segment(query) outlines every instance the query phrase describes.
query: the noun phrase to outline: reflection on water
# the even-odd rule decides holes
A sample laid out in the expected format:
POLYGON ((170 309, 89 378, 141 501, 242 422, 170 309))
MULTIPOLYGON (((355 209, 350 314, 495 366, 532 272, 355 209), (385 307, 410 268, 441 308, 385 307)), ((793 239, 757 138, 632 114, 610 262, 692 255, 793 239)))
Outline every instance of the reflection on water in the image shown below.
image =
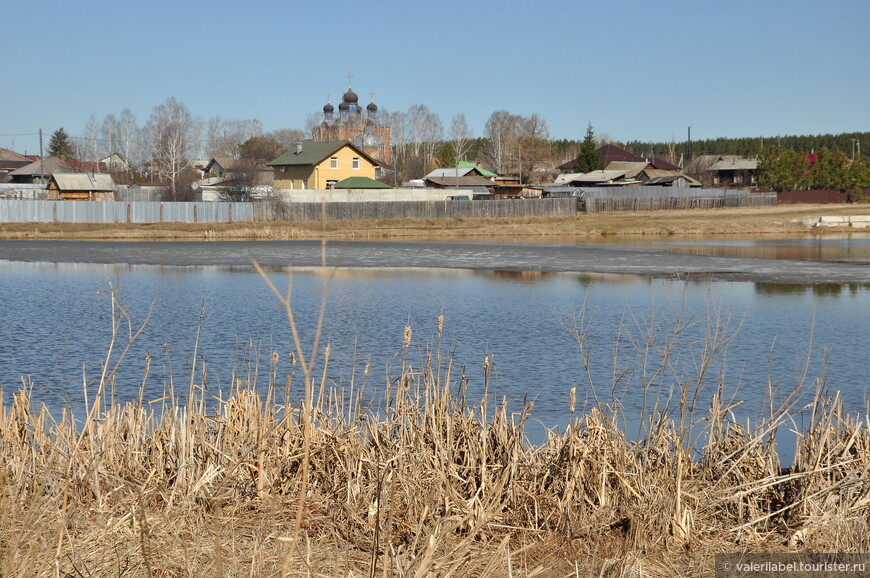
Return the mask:
MULTIPOLYGON (((328 295, 322 345, 332 348, 326 382, 340 392, 366 378, 366 393, 375 404, 383 385, 396 375, 405 324, 413 327, 414 343, 408 361, 417 371, 439 347, 469 379, 469 400, 482 393, 482 359, 487 354, 494 364, 491 396, 517 406, 527 397, 536 401, 528 434, 539 439, 548 428, 563 428, 568 421, 568 391, 576 386, 579 408, 598 399, 615 402, 629 421, 649 411, 649 404, 671 396, 675 386, 691 378, 710 336, 721 330, 734 335, 725 352, 718 353, 698 400, 698 411, 705 410, 712 394, 721 384, 733 398, 744 401, 735 417, 752 420, 762 414, 772 391, 782 399, 799 383, 809 391, 841 391, 848 413, 867 412, 866 325, 858 320, 870 319, 870 286, 863 284, 790 284, 706 281, 698 277, 658 279, 633 275, 558 273, 504 269, 349 268, 297 268, 269 267, 268 276, 278 288, 291 287, 295 314, 305 343, 310 345, 324 292, 328 295), (664 343, 675 350, 668 373, 654 373, 664 343), (444 334, 436 334, 438 315, 444 315, 444 334), (365 364, 372 370, 362 378, 365 364)), ((265 383, 272 351, 280 353, 279 377, 299 371, 286 363, 293 344, 286 318, 265 283, 249 266, 106 265, 71 263, 40 263, 0 260, 0 385, 8 397, 28 375, 36 398, 54 407, 81 407, 85 387, 93 387, 108 349, 112 315, 107 282, 116 286, 134 327, 144 319, 153 300, 152 318, 120 368, 113 391, 120 402, 138 397, 148 353, 153 361, 144 390, 148 400, 162 397, 170 383, 184 383, 196 362, 197 378, 211 394, 225 393, 237 377, 265 383)))
POLYGON ((867 290, 868 286, 863 284, 793 284, 771 283, 755 283, 757 293, 773 295, 779 294, 783 295, 809 293, 820 296, 835 296, 843 294, 857 295, 862 292, 867 290))
POLYGON ((844 262, 863 264, 870 264, 870 237, 862 233, 848 238, 834 237, 806 238, 787 240, 754 239, 750 240, 736 240, 731 239, 698 241, 669 241, 662 243, 652 243, 656 246, 663 248, 672 253, 682 254, 755 259, 844 262))

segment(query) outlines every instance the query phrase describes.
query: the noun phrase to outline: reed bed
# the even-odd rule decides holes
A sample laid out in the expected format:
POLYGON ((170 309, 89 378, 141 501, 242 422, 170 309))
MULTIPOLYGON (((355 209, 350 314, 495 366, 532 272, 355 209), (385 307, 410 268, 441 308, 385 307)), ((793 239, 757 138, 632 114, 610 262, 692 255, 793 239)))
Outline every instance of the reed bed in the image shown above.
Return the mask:
MULTIPOLYGON (((467 400, 464 376, 438 343, 415 351, 412 327, 406 327, 398 365, 379 391, 377 404, 368 403, 368 367, 343 385, 325 380, 330 347, 318 348, 316 335, 307 357, 296 330, 288 291, 278 297, 286 309, 296 343, 294 355, 271 353, 254 378, 238 379, 228 395, 209 395, 192 376, 182 399, 170 383, 162 400, 115 403, 111 396, 112 372, 127 349, 111 351, 85 417, 65 413, 55 420, 23 386, 0 411, 0 573, 4 576, 479 576, 713 576, 713 555, 737 552, 867 552, 870 548, 870 428, 844 412, 839 397, 815 394, 809 426, 799 434, 793 465, 782 468, 774 441, 777 428, 791 427, 787 403, 752 428, 735 420, 721 388, 708 395, 703 375, 729 339, 713 318, 698 375, 678 381, 671 399, 651 402, 637 436, 629 437, 616 395, 578 411, 565 431, 550 431, 543 443, 530 444, 524 432, 534 404, 512 410, 488 392, 494 360, 483 355, 484 393, 478 401, 467 400)), ((648 384, 671 364, 668 346, 650 358, 648 384)), ((586 363, 583 318, 568 323, 586 363)), ((116 337, 136 338, 136 331, 121 331, 125 309, 118 307, 116 337)), ((574 391, 564 393, 573 413, 574 391)), ((635 351, 649 356, 640 338, 635 351)))

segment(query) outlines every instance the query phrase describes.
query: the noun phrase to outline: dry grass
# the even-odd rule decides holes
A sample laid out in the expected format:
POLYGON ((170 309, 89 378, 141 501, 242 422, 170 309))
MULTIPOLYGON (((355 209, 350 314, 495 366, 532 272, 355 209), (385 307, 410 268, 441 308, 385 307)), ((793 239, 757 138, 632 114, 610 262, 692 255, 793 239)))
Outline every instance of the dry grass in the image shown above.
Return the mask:
MULTIPOLYGON (((870 546, 870 428, 845 415, 838 399, 816 394, 810 426, 800 436, 793 468, 781 470, 773 439, 778 428, 787 426, 792 405, 782 404, 749 430, 735 421, 717 368, 733 334, 714 306, 706 319, 632 319, 623 344, 642 364, 646 400, 638 436, 628 437, 615 377, 610 398, 588 378, 601 399, 576 415, 566 432, 552 432, 542 444, 529 444, 523 432, 532 404, 513 414, 487 392, 494 360, 484 355, 484 396, 474 403, 465 398, 465 376, 441 350, 442 317, 431 349, 415 352, 412 328, 407 326, 396 372, 380 389, 378 409, 367 406, 368 367, 340 386, 323 378, 330 354, 310 335, 310 352, 295 328, 289 282, 285 294, 272 287, 285 309, 295 342, 292 359, 276 352, 268 357, 268 383, 239 381, 227 397, 209 395, 192 377, 182 396, 170 382, 164 400, 112 403, 113 373, 137 331, 121 306, 114 308, 114 337, 99 383, 91 391, 88 415, 77 421, 67 413, 56 422, 22 389, 0 413, 0 573, 5 576, 640 576, 713 575, 712 557, 719 552, 827 551, 866 552, 870 546), (707 337, 696 346, 690 373, 677 361, 687 325, 703 323, 707 337)), ((582 368, 591 363, 585 330, 590 321, 582 311, 564 323, 577 341, 582 368)))
MULTIPOLYGON (((826 215, 870 215, 870 204, 856 205, 781 205, 773 207, 735 208, 708 210, 681 210, 580 214, 575 217, 540 217, 509 219, 465 219, 366 221, 235 223, 189 224, 172 223, 150 224, 44 224, 0 223, 0 238, 33 239, 124 239, 129 240, 186 239, 190 240, 355 238, 362 239, 409 238, 413 239, 524 236, 535 237, 633 235, 655 236, 668 235, 804 234, 809 231, 803 224, 804 218, 826 215)), ((836 231, 815 228, 812 234, 823 234, 836 231)))

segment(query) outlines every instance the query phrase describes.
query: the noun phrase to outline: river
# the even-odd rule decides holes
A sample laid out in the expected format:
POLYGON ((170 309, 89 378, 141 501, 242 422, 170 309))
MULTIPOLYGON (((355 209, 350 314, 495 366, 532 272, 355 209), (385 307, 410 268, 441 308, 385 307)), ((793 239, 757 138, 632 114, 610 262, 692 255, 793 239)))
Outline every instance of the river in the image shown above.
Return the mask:
POLYGON ((696 400, 696 411, 705 412, 717 387, 740 404, 734 415, 754 421, 774 404, 797 398, 793 412, 800 428, 800 407, 815 390, 841 395, 846 411, 858 416, 868 413, 867 326, 870 314, 870 237, 854 235, 775 240, 759 239, 545 242, 524 239, 448 242, 168 242, 0 241, 0 383, 7 397, 24 383, 57 414, 64 406, 80 412, 99 377, 112 340, 112 301, 124 307, 109 366, 113 366, 130 335, 149 319, 116 372, 115 401, 162 398, 170 384, 186 393, 192 371, 211 393, 224 395, 238 380, 266 384, 272 368, 279 378, 299 372, 289 361, 293 345, 287 318, 265 280, 252 269, 252 259, 262 265, 273 284, 284 292, 289 288, 306 355, 314 336, 321 302, 326 304, 317 363, 319 377, 326 343, 331 349, 326 383, 342 395, 363 390, 375 405, 387 383, 395 379, 402 363, 405 326, 414 332, 404 362, 419 371, 429 353, 453 359, 455 380, 464 367, 468 398, 482 395, 484 355, 493 363, 489 395, 517 410, 524 398, 536 402, 527 432, 534 442, 569 422, 569 389, 577 388, 577 412, 598 400, 620 407, 630 427, 707 366, 696 400), (443 314, 443 333, 436 331, 443 314))

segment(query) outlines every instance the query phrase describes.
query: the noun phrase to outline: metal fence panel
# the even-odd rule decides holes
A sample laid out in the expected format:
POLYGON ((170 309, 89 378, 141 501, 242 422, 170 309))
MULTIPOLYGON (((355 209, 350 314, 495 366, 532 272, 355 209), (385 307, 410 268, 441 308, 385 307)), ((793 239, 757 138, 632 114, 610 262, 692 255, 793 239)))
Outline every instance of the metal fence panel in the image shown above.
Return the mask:
POLYGON ((158 202, 130 202, 130 223, 157 223, 161 222, 161 209, 162 203, 158 202))
POLYGON ((0 199, 0 222, 12 223, 19 222, 48 223, 52 222, 73 223, 151 223, 170 222, 193 223, 226 222, 240 221, 249 222, 254 221, 254 208, 252 203, 234 202, 205 202, 189 203, 128 201, 60 201, 0 199))

